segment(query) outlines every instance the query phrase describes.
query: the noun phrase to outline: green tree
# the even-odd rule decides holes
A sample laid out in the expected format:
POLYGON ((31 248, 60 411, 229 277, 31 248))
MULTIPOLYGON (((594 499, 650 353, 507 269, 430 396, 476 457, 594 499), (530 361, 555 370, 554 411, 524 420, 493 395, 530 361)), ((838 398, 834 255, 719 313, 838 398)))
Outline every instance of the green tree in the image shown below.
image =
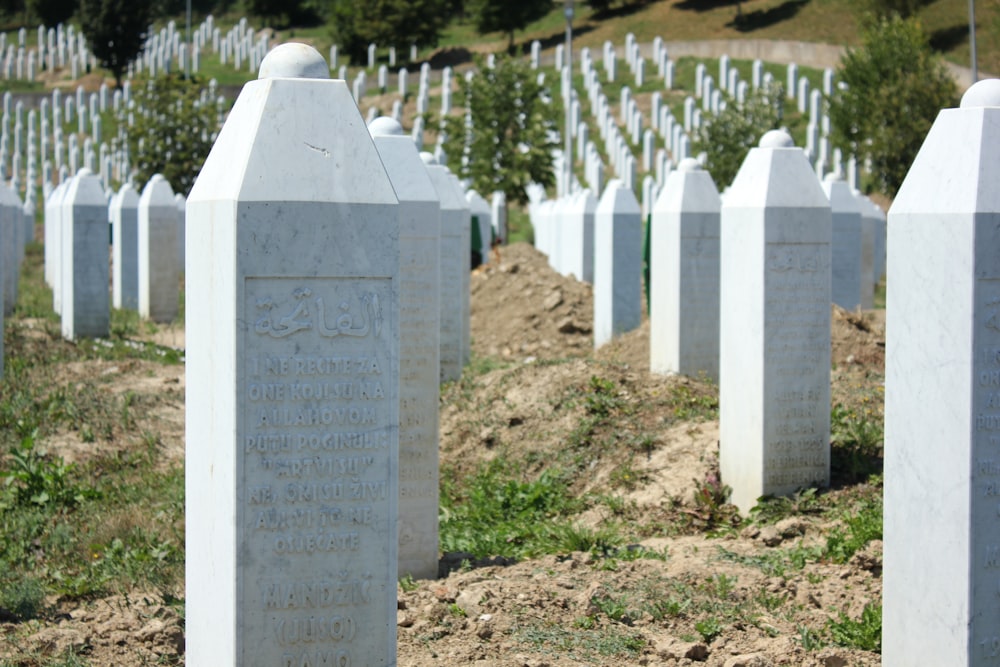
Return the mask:
POLYGON ((706 153, 707 161, 705 166, 718 186, 723 187, 731 184, 750 149, 757 145, 763 134, 770 130, 778 128, 781 122, 784 91, 780 84, 773 84, 768 88, 761 88, 749 93, 743 104, 738 104, 732 97, 728 97, 726 108, 714 117, 703 117, 703 122, 695 136, 692 146, 694 153, 706 153))
POLYGON ((471 123, 467 123, 465 116, 450 116, 442 120, 442 128, 445 135, 443 146, 448 158, 448 166, 461 177, 471 179, 473 188, 483 194, 499 190, 505 192, 508 201, 527 202, 526 186, 532 181, 548 187, 554 183, 552 150, 557 146, 552 137, 556 128, 555 108, 546 101, 548 90, 540 84, 526 62, 500 56, 492 69, 488 68, 480 57, 476 61, 478 72, 468 81, 460 77, 461 93, 457 99, 465 99, 471 123))
POLYGON ((73 15, 77 4, 76 0, 27 0, 26 5, 29 12, 36 20, 47 26, 55 26, 60 23, 68 21, 73 15))
POLYGON ((894 17, 877 21, 865 31, 862 46, 848 51, 842 58, 838 72, 839 80, 847 86, 828 99, 832 143, 842 150, 870 163, 873 186, 890 197, 895 195, 939 111, 956 104, 958 97, 956 86, 939 58, 931 51, 919 26, 914 20, 894 17))
POLYGON ((120 88, 123 75, 131 61, 140 53, 146 38, 146 31, 150 23, 151 3, 134 0, 79 0, 79 16, 82 31, 94 56, 103 67, 111 71, 116 80, 116 86, 120 88))
POLYGON ((371 0, 365 3, 359 3, 354 0, 334 0, 329 10, 329 21, 332 37, 342 53, 346 53, 356 62, 366 62, 368 44, 374 43, 380 46, 395 46, 404 53, 409 45, 432 46, 436 45, 449 17, 446 0, 371 0))
POLYGON ((494 0, 467 0, 466 9, 469 15, 474 21, 477 31, 481 34, 498 31, 508 35, 508 52, 513 54, 515 44, 514 35, 517 30, 523 30, 528 24, 545 16, 550 12, 553 6, 551 0, 508 0, 501 2, 494 0))
MULTIPOLYGON (((209 100, 207 104, 201 104, 201 85, 194 80, 186 80, 177 73, 157 77, 135 87, 136 110, 133 116, 134 122, 128 133, 129 151, 136 174, 137 190, 141 189, 153 174, 160 173, 168 180, 175 192, 188 193, 210 150, 218 130, 217 111, 214 100, 209 100)), ((119 119, 120 124, 125 121, 124 117, 119 119)), ((123 107, 122 114, 128 113, 123 107)))

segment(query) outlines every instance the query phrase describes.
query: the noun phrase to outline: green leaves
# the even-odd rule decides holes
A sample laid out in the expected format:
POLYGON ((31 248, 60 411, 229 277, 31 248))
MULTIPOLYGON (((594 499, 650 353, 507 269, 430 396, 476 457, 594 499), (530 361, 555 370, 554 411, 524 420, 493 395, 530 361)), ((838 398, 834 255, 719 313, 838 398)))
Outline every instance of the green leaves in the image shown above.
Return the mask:
POLYGON ((470 82, 461 77, 458 100, 465 100, 472 125, 467 124, 465 117, 453 115, 442 119, 442 130, 446 136, 443 145, 448 158, 448 166, 461 178, 471 178, 473 188, 485 196, 497 190, 505 192, 508 200, 527 204, 526 186, 532 182, 545 186, 554 184, 551 151, 556 145, 553 139, 555 127, 554 107, 544 101, 550 93, 536 78, 526 62, 498 56, 492 69, 481 59, 477 59, 478 70, 470 82))
POLYGON ((727 107, 716 116, 703 116, 703 122, 694 139, 692 151, 696 154, 704 151, 707 156, 706 167, 719 189, 731 184, 750 149, 756 145, 763 134, 778 127, 781 120, 781 105, 784 97, 783 88, 779 84, 767 89, 762 88, 750 93, 743 104, 739 104, 731 97, 727 97, 727 107))
POLYGON ((837 77, 847 87, 828 99, 833 144, 861 160, 870 161, 873 186, 889 196, 895 195, 939 111, 957 103, 957 91, 954 82, 937 56, 932 53, 917 22, 895 17, 878 21, 867 29, 862 47, 848 51, 841 62, 837 77))
MULTIPOLYGON (((137 171, 137 191, 141 189, 153 174, 161 173, 176 192, 188 193, 210 150, 218 127, 215 100, 201 101, 201 87, 192 80, 187 80, 178 75, 165 75, 149 80, 143 85, 136 86, 135 95, 137 108, 133 114, 134 123, 128 133, 129 151, 137 171)), ((123 106, 119 123, 125 122, 128 111, 123 106)))
POLYGON ((115 77, 117 87, 121 88, 122 76, 129 64, 141 51, 151 17, 151 5, 147 2, 138 2, 134 0, 80 0, 78 13, 82 31, 92 52, 101 65, 111 71, 115 77))

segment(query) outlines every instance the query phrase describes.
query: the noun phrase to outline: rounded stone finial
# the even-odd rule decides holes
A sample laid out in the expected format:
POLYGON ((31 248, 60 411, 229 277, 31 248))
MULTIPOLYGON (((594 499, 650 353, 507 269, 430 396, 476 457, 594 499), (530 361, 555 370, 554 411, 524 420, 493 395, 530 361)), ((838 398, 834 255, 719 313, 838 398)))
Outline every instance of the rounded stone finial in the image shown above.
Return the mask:
POLYGON ((824 181, 830 183, 837 182, 842 180, 840 173, 836 171, 828 173, 824 177, 824 181))
POLYGON ((285 43, 276 47, 267 54, 260 65, 258 79, 279 78, 296 78, 329 79, 329 72, 326 61, 320 53, 310 45, 299 43, 285 43))
POLYGON ((760 148, 787 148, 794 147, 794 141, 787 131, 781 129, 769 131, 763 135, 759 143, 760 148))
POLYGON ((404 130, 400 123, 392 117, 385 116, 381 116, 372 120, 368 127, 371 136, 400 136, 404 135, 404 130))
POLYGON ((960 105, 961 108, 994 107, 1000 107, 1000 79, 985 79, 975 83, 966 91, 962 97, 960 105))
POLYGON ((77 170, 76 176, 81 177, 93 175, 93 171, 87 167, 82 167, 77 170))
POLYGON ((163 175, 159 173, 155 173, 150 177, 149 182, 151 183, 158 182, 166 180, 165 179, 163 175))
POLYGON ((430 166, 436 165, 438 164, 437 160, 433 154, 425 151, 420 151, 419 155, 424 164, 430 166))
POLYGON ((701 163, 695 158, 689 157, 682 160, 677 169, 682 172, 691 172, 701 170, 701 163))

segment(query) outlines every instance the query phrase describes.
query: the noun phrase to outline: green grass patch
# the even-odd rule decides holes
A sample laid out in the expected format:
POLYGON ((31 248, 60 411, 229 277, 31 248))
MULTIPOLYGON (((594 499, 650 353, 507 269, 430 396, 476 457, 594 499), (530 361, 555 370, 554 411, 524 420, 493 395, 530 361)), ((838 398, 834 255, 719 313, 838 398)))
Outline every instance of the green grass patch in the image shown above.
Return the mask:
POLYGON ((584 502, 572 495, 569 490, 567 477, 557 470, 547 470, 534 480, 522 479, 520 467, 502 456, 482 465, 468 479, 456 480, 446 469, 442 474, 440 534, 441 547, 444 552, 467 552, 478 558, 489 556, 520 558, 576 550, 584 546, 597 546, 609 542, 609 536, 582 532, 572 526, 571 518, 584 507, 584 502))

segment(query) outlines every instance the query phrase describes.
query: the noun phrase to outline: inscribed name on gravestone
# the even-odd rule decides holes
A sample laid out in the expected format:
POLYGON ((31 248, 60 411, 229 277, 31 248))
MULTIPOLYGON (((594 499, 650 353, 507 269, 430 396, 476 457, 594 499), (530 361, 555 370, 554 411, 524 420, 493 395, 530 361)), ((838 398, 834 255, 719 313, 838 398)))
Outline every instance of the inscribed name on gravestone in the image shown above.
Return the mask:
MULTIPOLYGON (((372 589, 379 558, 371 557, 389 529, 390 500, 395 491, 389 479, 390 432, 384 426, 393 413, 385 383, 392 380, 384 371, 392 356, 383 304, 391 303, 391 280, 374 278, 246 278, 244 311, 255 319, 244 334, 248 365, 245 398, 243 469, 246 494, 242 543, 249 552, 265 556, 242 581, 248 626, 270 629, 250 655, 276 644, 281 653, 276 664, 305 664, 303 656, 316 654, 313 664, 352 665, 352 647, 382 620, 372 589), (307 573, 321 571, 332 556, 353 557, 354 567, 315 578, 307 573)), ((247 649, 257 643, 247 636, 247 649)))

